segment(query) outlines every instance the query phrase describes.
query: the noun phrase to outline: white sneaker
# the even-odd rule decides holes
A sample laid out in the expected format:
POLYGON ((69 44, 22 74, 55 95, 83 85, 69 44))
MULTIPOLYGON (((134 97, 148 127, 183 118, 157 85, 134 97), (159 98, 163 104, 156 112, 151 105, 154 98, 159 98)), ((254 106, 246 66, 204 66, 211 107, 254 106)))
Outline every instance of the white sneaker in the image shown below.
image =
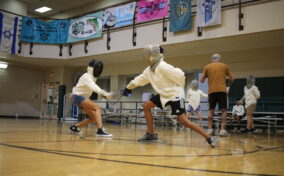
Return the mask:
POLYGON ((212 147, 216 147, 215 146, 218 140, 218 137, 216 136, 211 136, 211 137, 207 139, 208 144, 212 147))
POLYGON ((226 130, 220 130, 220 131, 219 135, 223 137, 226 137, 230 135, 226 130))
POLYGON ((208 135, 212 135, 213 133, 213 129, 208 129, 207 132, 208 135))

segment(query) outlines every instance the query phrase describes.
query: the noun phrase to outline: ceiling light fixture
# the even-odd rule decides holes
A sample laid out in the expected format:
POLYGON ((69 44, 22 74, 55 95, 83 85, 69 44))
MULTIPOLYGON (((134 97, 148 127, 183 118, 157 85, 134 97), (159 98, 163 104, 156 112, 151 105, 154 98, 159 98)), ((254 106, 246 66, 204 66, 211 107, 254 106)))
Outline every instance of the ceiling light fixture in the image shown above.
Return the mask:
POLYGON ((8 65, 8 64, 4 62, 0 62, 0 68, 5 69, 7 69, 8 65))
POLYGON ((53 9, 50 8, 48 7, 43 6, 45 7, 42 7, 34 10, 41 13, 44 13, 53 9))

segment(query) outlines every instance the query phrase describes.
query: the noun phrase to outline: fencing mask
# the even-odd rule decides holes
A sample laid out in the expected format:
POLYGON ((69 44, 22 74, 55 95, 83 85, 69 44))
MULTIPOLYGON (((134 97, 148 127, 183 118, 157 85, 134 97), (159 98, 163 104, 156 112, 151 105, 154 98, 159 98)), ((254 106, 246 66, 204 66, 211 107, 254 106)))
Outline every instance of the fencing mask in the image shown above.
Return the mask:
POLYGON ((144 52, 144 58, 149 65, 151 70, 154 71, 155 69, 158 65, 160 61, 163 57, 164 49, 158 45, 156 44, 152 44, 150 45, 146 45, 143 52, 144 52))
POLYGON ((246 80, 247 85, 246 83, 246 85, 249 90, 254 84, 255 86, 255 78, 251 75, 249 75, 246 80))
POLYGON ((93 75, 95 77, 99 77, 101 74, 103 70, 103 63, 101 61, 95 60, 93 58, 93 60, 89 62, 88 71, 88 73, 93 75))
POLYGON ((198 88, 198 81, 197 80, 193 80, 190 85, 191 89, 196 91, 198 88))

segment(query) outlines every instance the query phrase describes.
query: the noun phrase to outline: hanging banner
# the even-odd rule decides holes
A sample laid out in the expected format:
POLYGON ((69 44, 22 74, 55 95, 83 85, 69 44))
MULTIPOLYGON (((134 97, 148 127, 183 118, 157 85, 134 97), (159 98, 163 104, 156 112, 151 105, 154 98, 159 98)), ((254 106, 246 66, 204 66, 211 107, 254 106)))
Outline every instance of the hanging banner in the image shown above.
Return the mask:
POLYGON ((192 25, 191 14, 191 0, 171 0, 170 13, 170 32, 174 32, 181 31, 190 30, 192 25))
POLYGON ((136 2, 133 2, 128 4, 116 7, 106 9, 104 12, 104 23, 103 23, 105 28, 118 27, 122 26, 129 25, 133 24, 134 13, 135 13, 136 2))
POLYGON ((96 38, 98 38, 102 36, 103 18, 103 11, 101 11, 99 12, 87 15, 77 19, 72 19, 70 22, 69 30, 68 34, 68 38, 67 42, 69 43, 74 42, 91 39, 96 38))
POLYGON ((6 53, 15 54, 16 52, 17 42, 17 33, 18 21, 18 17, 8 15, 1 12, 0 13, 0 51, 6 53))
POLYGON ((23 17, 22 22, 21 36, 20 38, 22 41, 36 43, 57 44, 63 44, 67 42, 67 37, 69 25, 69 20, 56 20, 49 22, 43 22, 33 18, 27 17, 23 17))
POLYGON ((203 27, 208 26, 217 25, 221 24, 221 0, 199 0, 197 1, 196 14, 196 26, 199 27, 203 27))
POLYGON ((138 11, 137 22, 140 22, 152 20, 165 17, 168 15, 168 0, 140 0, 138 3, 138 11))

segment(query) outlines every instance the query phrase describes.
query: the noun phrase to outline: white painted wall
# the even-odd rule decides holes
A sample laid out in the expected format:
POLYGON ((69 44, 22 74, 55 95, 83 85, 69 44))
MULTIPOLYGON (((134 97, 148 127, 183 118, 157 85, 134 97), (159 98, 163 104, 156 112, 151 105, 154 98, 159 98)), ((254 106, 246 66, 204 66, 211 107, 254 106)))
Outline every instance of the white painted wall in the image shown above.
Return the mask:
POLYGON ((39 117, 40 113, 41 97, 41 89, 43 78, 43 71, 35 69, 21 67, 17 66, 9 65, 7 69, 0 69, 0 115, 8 115, 15 116, 17 113, 21 116, 35 116, 39 117))
MULTIPOLYGON (((111 51, 106 50, 106 34, 100 39, 90 41, 88 47, 89 53, 85 55, 83 42, 79 43, 74 43, 72 51, 72 58, 68 54, 68 49, 66 45, 63 49, 63 56, 59 57, 59 45, 43 45, 35 44, 33 50, 34 54, 29 56, 29 44, 23 44, 21 56, 27 57, 33 57, 39 59, 43 58, 58 59, 68 59, 85 56, 94 56, 123 51, 128 50, 143 48, 145 44, 151 43, 170 44, 176 44, 184 42, 200 41, 253 33, 260 32, 271 31, 284 28, 284 0, 280 1, 273 1, 247 6, 243 8, 245 16, 244 21, 245 31, 238 31, 238 12, 236 8, 232 9, 223 10, 222 25, 208 28, 203 33, 203 37, 198 37, 195 28, 191 31, 177 34, 167 32, 167 42, 162 42, 162 37, 161 30, 162 26, 161 22, 149 25, 141 26, 137 28, 137 47, 132 47, 132 29, 127 29, 115 32, 111 32, 111 51)), ((41 82, 58 82, 67 86, 67 93, 71 92, 73 73, 79 70, 83 70, 86 68, 60 67, 49 68, 47 71, 43 71, 17 66, 10 66, 7 71, 0 70, 0 115, 14 115, 16 114, 37 116, 40 112, 40 101, 36 94, 41 95, 41 82), (51 72, 55 76, 50 76, 51 72)), ((260 77, 280 76, 284 76, 284 71, 283 67, 284 63, 283 57, 284 46, 263 49, 259 48, 239 51, 216 51, 221 53, 223 57, 223 62, 229 65, 237 78, 243 78, 250 74, 260 77), (259 59, 261 55, 266 55, 265 59, 259 59)), ((103 76, 118 76, 120 80, 116 85, 118 90, 125 87, 128 82, 120 79, 126 79, 127 75, 139 74, 146 68, 146 64, 142 60, 133 62, 114 64, 106 64, 104 68, 103 76)), ((213 48, 207 53, 202 53, 188 57, 166 57, 165 61, 186 71, 195 70, 202 70, 204 66, 210 62, 211 52, 215 52, 213 48)), ((154 92, 150 86, 146 86, 135 89, 132 97, 124 98, 121 100, 129 100, 140 101, 143 92, 154 92)), ((102 87, 106 88, 109 83, 99 81, 102 87)), ((187 78, 187 86, 189 82, 189 78, 187 78)), ((0 4, 5 2, 2 0, 0 4)))
POLYGON ((222 23, 221 25, 205 28, 202 36, 198 38, 195 26, 191 31, 179 33, 178 34, 167 32, 167 41, 162 43, 162 22, 155 23, 137 27, 137 46, 133 47, 132 44, 132 28, 128 29, 111 32, 111 43, 110 41, 111 50, 107 50, 106 41, 107 36, 105 32, 101 38, 89 41, 88 50, 89 50, 88 54, 85 54, 84 49, 84 42, 78 43, 74 43, 72 50, 73 55, 69 57, 67 46, 64 47, 63 53, 63 57, 58 57, 59 49, 58 45, 41 45, 35 44, 33 49, 34 53, 33 55, 29 55, 29 44, 23 44, 22 53, 19 55, 25 57, 48 58, 62 58, 64 59, 103 54, 128 50, 143 48, 146 44, 153 43, 163 44, 164 45, 178 43, 218 38, 259 32, 270 31, 284 28, 284 20, 282 20, 284 16, 284 1, 270 1, 243 7, 244 15, 245 13, 244 22, 245 27, 243 31, 238 31, 238 8, 226 9, 222 11, 222 23))

